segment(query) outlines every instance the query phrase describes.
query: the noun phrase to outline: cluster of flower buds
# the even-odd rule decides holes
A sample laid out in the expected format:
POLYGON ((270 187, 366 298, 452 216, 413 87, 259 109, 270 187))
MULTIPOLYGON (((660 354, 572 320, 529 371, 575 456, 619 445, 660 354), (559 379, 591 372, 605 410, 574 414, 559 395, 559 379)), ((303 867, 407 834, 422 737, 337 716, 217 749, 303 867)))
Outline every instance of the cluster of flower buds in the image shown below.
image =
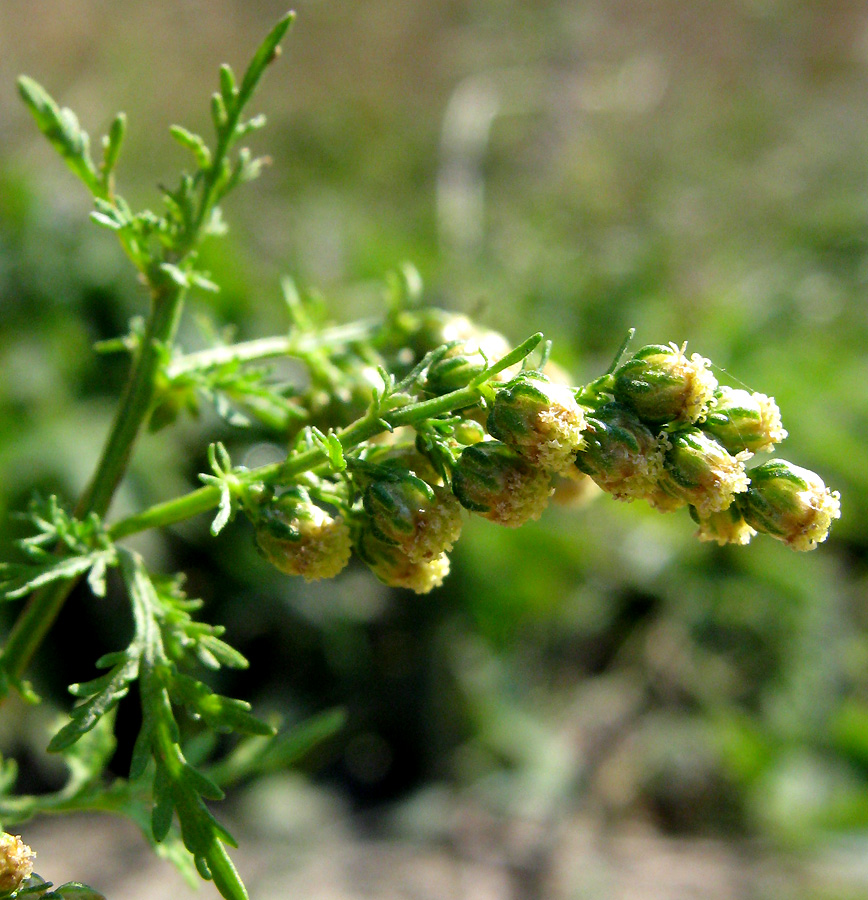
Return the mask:
MULTIPOLYGON (((770 451, 786 437, 775 401, 766 395, 719 385, 706 359, 674 344, 645 346, 617 368, 583 388, 571 388, 565 375, 544 361, 538 369, 500 368, 472 403, 365 443, 348 459, 346 471, 308 477, 307 488, 293 487, 276 498, 270 494, 254 517, 258 546, 280 570, 311 580, 333 576, 347 565, 353 551, 385 584, 424 593, 440 585, 449 571, 449 553, 461 533, 462 509, 510 528, 538 518, 553 494, 587 497, 590 489, 624 500, 642 499, 662 512, 686 507, 699 526, 698 537, 720 543, 746 544, 757 532, 767 533, 798 550, 810 550, 826 538, 832 520, 840 515, 839 498, 815 474, 778 459, 748 470, 744 464, 756 453, 770 451)), ((505 339, 495 332, 480 332, 464 317, 427 318, 418 330, 401 335, 412 356, 395 362, 420 366, 416 383, 418 401, 439 397, 476 383, 490 365, 511 351, 505 339), (427 368, 421 360, 436 349, 427 368)))
POLYGON ((10 894, 17 891, 22 885, 33 874, 33 860, 35 853, 18 836, 3 832, 0 836, 0 895, 10 894))
POLYGON ((584 433, 585 445, 576 457, 576 466, 619 500, 643 499, 662 512, 686 506, 699 526, 698 538, 721 543, 745 544, 758 532, 769 534, 797 550, 810 550, 827 537, 832 520, 840 516, 839 494, 829 490, 817 475, 778 458, 748 470, 744 463, 758 452, 769 452, 786 437, 777 404, 764 394, 718 385, 707 360, 673 344, 641 348, 629 361, 579 393, 587 408, 587 426, 584 433))

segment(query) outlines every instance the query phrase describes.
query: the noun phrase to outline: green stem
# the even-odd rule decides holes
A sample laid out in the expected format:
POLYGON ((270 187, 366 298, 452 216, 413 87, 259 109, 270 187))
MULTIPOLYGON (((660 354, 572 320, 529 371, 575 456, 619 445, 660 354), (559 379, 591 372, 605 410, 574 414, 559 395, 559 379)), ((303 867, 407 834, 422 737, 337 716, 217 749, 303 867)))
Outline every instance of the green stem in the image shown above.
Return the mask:
MULTIPOLYGON (((162 289, 155 289, 151 310, 140 352, 130 372, 115 419, 93 477, 74 511, 77 518, 84 519, 92 512, 103 518, 107 512, 116 489, 125 472, 137 438, 151 405, 156 374, 162 359, 161 348, 172 340, 183 303, 184 291, 171 283, 162 289)), ((3 666, 13 681, 21 678, 75 585, 76 579, 50 585, 32 595, 13 626, 2 655, 3 666)))
POLYGON ((305 355, 311 351, 371 339, 382 326, 378 320, 367 320, 329 328, 317 333, 277 336, 253 340, 237 344, 218 347, 184 355, 173 361, 167 368, 167 375, 170 379, 195 371, 203 371, 233 362, 249 362, 276 357, 305 355))
MULTIPOLYGON (((479 386, 469 386, 438 397, 401 407, 378 416, 367 415, 335 434, 345 451, 376 435, 392 428, 408 425, 469 406, 477 402, 482 392, 479 386)), ((172 500, 153 506, 139 514, 122 519, 109 529, 109 538, 117 540, 145 530, 173 525, 192 517, 210 511, 219 505, 221 493, 218 486, 209 485, 172 500)), ((317 447, 292 455, 286 462, 272 464, 235 474, 239 481, 248 484, 261 481, 275 483, 291 481, 299 475, 323 464, 323 451, 317 447)))

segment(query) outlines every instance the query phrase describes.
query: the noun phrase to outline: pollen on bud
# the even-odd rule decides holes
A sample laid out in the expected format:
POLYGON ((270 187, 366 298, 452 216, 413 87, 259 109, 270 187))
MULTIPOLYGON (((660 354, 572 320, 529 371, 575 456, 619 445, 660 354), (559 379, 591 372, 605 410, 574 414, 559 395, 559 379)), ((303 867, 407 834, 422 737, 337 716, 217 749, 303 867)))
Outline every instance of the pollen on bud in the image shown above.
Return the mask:
POLYGON ((699 528, 696 534, 701 541, 714 541, 722 546, 727 544, 746 545, 757 532, 744 519, 741 512, 736 503, 732 503, 727 509, 701 517, 696 511, 694 507, 690 508, 691 517, 698 523, 699 528))
POLYGON ((18 836, 7 833, 0 833, 0 893, 10 893, 18 890, 25 881, 33 874, 33 860, 36 854, 18 836))
POLYGON ((642 421, 650 425, 677 424, 692 424, 705 415, 718 383, 709 368, 710 361, 695 353, 687 358, 685 344, 680 347, 671 342, 668 346, 650 345, 641 349, 614 373, 614 399, 633 409, 642 421))
POLYGON ((779 539, 795 550, 805 551, 814 550, 817 544, 826 540, 833 520, 840 517, 840 494, 830 490, 816 473, 780 459, 774 459, 750 470, 750 488, 739 500, 739 507, 746 521, 758 531, 779 539))
POLYGON ((528 521, 539 518, 552 491, 550 473, 535 466, 502 442, 491 440, 465 448, 453 471, 453 490, 462 506, 496 523, 512 527, 518 527, 528 521))
POLYGON ((761 393, 721 386, 715 392, 712 406, 702 424, 703 430, 708 432, 732 454, 745 450, 752 453, 770 451, 788 435, 782 426, 780 411, 773 398, 761 393))
MULTIPOLYGON (((663 458, 663 472, 657 484, 663 494, 694 507, 701 519, 728 508, 736 495, 747 490, 748 479, 742 462, 750 453, 731 454, 713 439, 698 428, 686 428, 669 434, 666 440, 668 445, 663 458)), ((664 511, 671 508, 662 496, 648 499, 655 506, 664 511)))
POLYGON ((585 444, 576 457, 575 466, 588 475, 605 491, 613 495, 616 499, 628 501, 638 498, 646 498, 653 492, 662 468, 662 452, 659 440, 639 419, 631 410, 617 403, 609 403, 587 414, 584 435, 585 444))
POLYGON ((532 464, 552 472, 559 472, 571 466, 582 443, 582 435, 585 425, 584 413, 576 401, 573 390, 566 385, 552 383, 538 377, 520 375, 498 391, 487 421, 488 430, 492 436, 516 450, 532 464))
POLYGON ((407 589, 419 594, 426 594, 443 583, 450 570, 449 556, 444 552, 432 558, 419 561, 412 560, 398 547, 382 541, 371 531, 363 530, 357 545, 358 554, 379 580, 388 586, 407 589))
POLYGON ((301 575, 307 582, 333 577, 346 567, 351 555, 351 539, 349 529, 340 517, 332 517, 308 499, 300 499, 290 493, 274 503, 262 516, 256 527, 257 544, 268 561, 282 572, 292 575, 301 575))
POLYGON ((460 506, 454 495, 445 487, 430 485, 411 473, 401 473, 391 477, 378 479, 369 484, 365 491, 363 502, 370 519, 371 530, 381 541, 398 547, 413 563, 433 559, 451 549, 461 532, 460 506))

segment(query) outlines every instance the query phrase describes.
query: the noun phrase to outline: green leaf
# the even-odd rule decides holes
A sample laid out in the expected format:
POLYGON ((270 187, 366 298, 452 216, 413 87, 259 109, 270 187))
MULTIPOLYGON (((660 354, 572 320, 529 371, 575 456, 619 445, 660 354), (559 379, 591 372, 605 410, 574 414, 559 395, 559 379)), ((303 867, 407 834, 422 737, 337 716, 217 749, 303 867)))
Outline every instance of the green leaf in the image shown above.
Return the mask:
POLYGON ((105 896, 94 889, 88 886, 78 882, 68 882, 55 889, 54 894, 62 900, 106 900, 105 896))
POLYGON ((486 368, 470 382, 470 386, 477 386, 489 380, 496 374, 520 362, 526 357, 537 347, 544 337, 542 333, 536 333, 527 339, 500 360, 486 368))
POLYGON ((193 133, 179 125, 172 125, 170 128, 170 134, 181 146, 189 150, 194 156, 198 165, 202 169, 207 169, 211 163, 211 153, 202 137, 193 133))
POLYGON ((269 64, 274 61, 279 53, 279 45, 295 18, 294 12, 287 12, 278 22, 267 36, 254 55, 244 75, 238 94, 237 102, 240 107, 249 99, 269 64))
POLYGON ((103 139, 103 159, 101 168, 103 183, 108 187, 110 179, 116 166, 126 131, 126 115, 120 111, 112 122, 108 133, 103 139))
POLYGON ((34 117, 37 126, 67 163, 70 168, 83 182, 93 194, 99 196, 103 195, 103 188, 89 153, 89 142, 87 134, 81 129, 74 113, 66 108, 60 108, 42 86, 28 76, 21 76, 17 81, 19 93, 34 117))
POLYGON ((54 735, 47 748, 51 752, 58 752, 64 750, 73 744, 89 731, 127 695, 131 684, 135 681, 139 673, 139 644, 135 639, 126 653, 112 654, 111 659, 119 658, 108 673, 87 683, 72 685, 69 691, 76 696, 86 698, 83 702, 74 708, 70 714, 70 721, 54 735))
POLYGON ((227 63, 220 66, 219 73, 221 95, 225 105, 230 105, 234 102, 237 91, 237 88, 234 74, 231 68, 227 63))
POLYGON ((104 558, 103 551, 87 555, 66 557, 42 566, 36 566, 12 564, 0 564, 0 600, 11 600, 18 599, 47 584, 74 579, 91 568, 98 558, 104 558))

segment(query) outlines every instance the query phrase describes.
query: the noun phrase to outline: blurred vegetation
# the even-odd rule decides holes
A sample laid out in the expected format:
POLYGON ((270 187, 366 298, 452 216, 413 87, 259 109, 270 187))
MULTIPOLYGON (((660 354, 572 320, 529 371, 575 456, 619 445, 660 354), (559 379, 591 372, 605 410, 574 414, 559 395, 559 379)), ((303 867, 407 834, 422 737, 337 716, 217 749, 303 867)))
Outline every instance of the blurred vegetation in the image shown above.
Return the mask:
MULTIPOLYGON (((341 322, 379 309, 387 273, 409 259, 421 270, 430 301, 474 315, 518 341, 537 328, 554 341, 554 358, 580 382, 604 369, 631 325, 640 343, 682 341, 777 398, 790 434, 783 454, 817 471, 842 494, 843 516, 818 552, 799 556, 766 539, 740 549, 695 543, 688 521, 601 499, 583 510, 557 510, 517 533, 472 521, 444 588, 424 599, 388 590, 357 569, 324 586, 298 584, 267 568, 241 524, 212 540, 203 521, 146 538, 151 554, 189 573, 189 587, 253 663, 230 690, 294 716, 340 703, 351 714, 344 740, 318 763, 362 805, 378 804, 437 781, 472 789, 505 814, 553 818, 582 803, 607 816, 639 815, 676 832, 761 835, 799 848, 827 835, 868 829, 868 353, 868 10, 846 0, 726 0, 712 4, 472 0, 302 1, 285 63, 257 100, 271 122, 256 144, 274 158, 273 170, 228 204, 232 238, 206 261, 223 292, 206 312, 247 338, 283 327, 278 278, 284 272, 322 293, 324 314, 341 322)), ((238 62, 283 8, 274 2, 128 2, 113 12, 99 0, 46 1, 38 18, 24 0, 6 0, 0 34, 0 547, 5 553, 17 526, 6 518, 37 490, 74 498, 90 475, 124 371, 124 359, 93 354, 93 342, 121 334, 144 300, 107 235, 87 223, 87 202, 15 103, 13 76, 34 74, 94 132, 124 107, 132 123, 121 177, 147 203, 154 184, 182 164, 165 133, 171 121, 203 129, 217 61, 238 62)), ((206 467, 202 449, 216 435, 252 461, 275 451, 209 417, 144 441, 115 512, 129 511, 187 488, 206 467)), ((126 615, 117 600, 98 601, 80 592, 57 626, 82 633, 75 659, 47 644, 35 680, 52 702, 66 704, 65 684, 92 677, 92 660, 120 643, 126 615)), ((0 726, 3 748, 25 755, 25 777, 44 784, 54 776, 32 731, 45 726, 12 710, 0 726)))

